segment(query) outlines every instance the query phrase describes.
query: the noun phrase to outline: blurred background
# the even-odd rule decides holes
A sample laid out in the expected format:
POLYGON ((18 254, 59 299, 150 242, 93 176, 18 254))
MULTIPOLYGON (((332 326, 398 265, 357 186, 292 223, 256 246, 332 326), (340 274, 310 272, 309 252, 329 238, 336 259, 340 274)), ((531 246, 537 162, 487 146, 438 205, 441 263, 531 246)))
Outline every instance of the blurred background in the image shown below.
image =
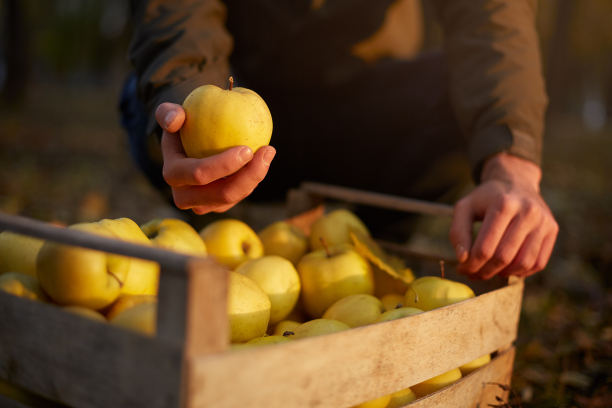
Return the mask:
MULTIPOLYGON (((560 235, 548 269, 527 280, 513 382, 513 406, 554 407, 612 407, 612 331, 610 278, 612 271, 612 2, 608 0, 548 0, 539 4, 538 27, 550 101, 545 139, 543 193, 560 223, 560 235)), ((181 216, 147 181, 130 158, 126 136, 120 126, 117 103, 123 80, 130 68, 126 55, 130 38, 130 18, 127 0, 2 0, 0 59, 0 211, 66 224, 109 217, 130 217, 140 224, 159 216, 181 216)), ((441 35, 435 22, 426 19, 424 48, 439 47, 441 35)))

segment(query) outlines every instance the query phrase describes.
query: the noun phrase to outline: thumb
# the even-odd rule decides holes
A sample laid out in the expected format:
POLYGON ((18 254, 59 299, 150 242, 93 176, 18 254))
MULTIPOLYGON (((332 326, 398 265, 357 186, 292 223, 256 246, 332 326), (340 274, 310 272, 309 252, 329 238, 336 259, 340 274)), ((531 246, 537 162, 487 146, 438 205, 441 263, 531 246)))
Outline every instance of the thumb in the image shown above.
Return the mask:
POLYGON ((185 113, 181 105, 166 102, 159 105, 156 110, 155 114, 156 120, 161 127, 165 130, 171 133, 177 132, 182 126, 185 120, 185 113))
POLYGON ((461 263, 465 262, 468 258, 471 245, 471 234, 473 218, 472 204, 470 198, 466 197, 459 201, 455 205, 451 226, 449 234, 449 238, 455 250, 457 260, 461 263))

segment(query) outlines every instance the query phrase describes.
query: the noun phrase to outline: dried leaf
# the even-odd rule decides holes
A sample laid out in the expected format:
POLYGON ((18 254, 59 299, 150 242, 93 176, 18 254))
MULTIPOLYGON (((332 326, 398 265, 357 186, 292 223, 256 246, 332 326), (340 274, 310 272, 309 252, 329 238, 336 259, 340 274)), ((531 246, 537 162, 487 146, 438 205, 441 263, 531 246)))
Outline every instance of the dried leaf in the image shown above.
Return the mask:
POLYGON ((394 278, 402 281, 407 284, 414 280, 414 276, 411 269, 406 267, 402 260, 396 257, 392 257, 384 252, 380 246, 370 237, 359 231, 350 231, 350 236, 356 251, 359 253, 376 267, 385 272, 394 278))

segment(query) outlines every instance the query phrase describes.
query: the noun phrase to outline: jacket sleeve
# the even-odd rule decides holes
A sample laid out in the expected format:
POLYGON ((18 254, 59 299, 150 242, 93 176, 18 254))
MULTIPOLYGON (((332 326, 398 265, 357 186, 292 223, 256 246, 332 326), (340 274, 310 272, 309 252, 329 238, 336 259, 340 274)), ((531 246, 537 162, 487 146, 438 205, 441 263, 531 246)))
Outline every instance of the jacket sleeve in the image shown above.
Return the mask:
POLYGON ((444 32, 446 53, 449 59, 450 95, 457 118, 468 140, 469 156, 475 178, 479 180, 481 167, 487 158, 499 152, 506 152, 529 160, 539 165, 541 160, 542 137, 547 99, 542 73, 537 32, 535 28, 536 0, 436 0, 436 10, 444 32))
POLYGON ((228 59, 233 47, 232 38, 225 28, 226 8, 219 0, 132 0, 132 14, 134 22, 134 29, 129 51, 129 57, 138 78, 138 92, 147 112, 147 135, 158 129, 154 116, 155 109, 161 102, 171 102, 181 104, 186 96, 196 87, 205 84, 213 84, 221 86, 227 83, 230 69, 228 59))

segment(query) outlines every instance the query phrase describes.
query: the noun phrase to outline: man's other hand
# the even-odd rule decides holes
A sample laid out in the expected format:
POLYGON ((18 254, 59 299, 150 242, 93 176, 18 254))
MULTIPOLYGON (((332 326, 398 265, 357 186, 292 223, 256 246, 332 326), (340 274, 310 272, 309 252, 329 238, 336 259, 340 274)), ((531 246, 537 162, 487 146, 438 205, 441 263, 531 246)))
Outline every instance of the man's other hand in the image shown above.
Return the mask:
POLYGON ((488 279, 496 275, 525 277, 544 269, 552 253, 559 229, 553 215, 541 196, 539 188, 541 170, 537 165, 529 161, 502 152, 488 160, 483 167, 481 184, 455 204, 450 236, 460 264, 457 270, 475 278, 488 279), (473 243, 472 241, 472 225, 475 220, 482 220, 482 225, 473 243))

